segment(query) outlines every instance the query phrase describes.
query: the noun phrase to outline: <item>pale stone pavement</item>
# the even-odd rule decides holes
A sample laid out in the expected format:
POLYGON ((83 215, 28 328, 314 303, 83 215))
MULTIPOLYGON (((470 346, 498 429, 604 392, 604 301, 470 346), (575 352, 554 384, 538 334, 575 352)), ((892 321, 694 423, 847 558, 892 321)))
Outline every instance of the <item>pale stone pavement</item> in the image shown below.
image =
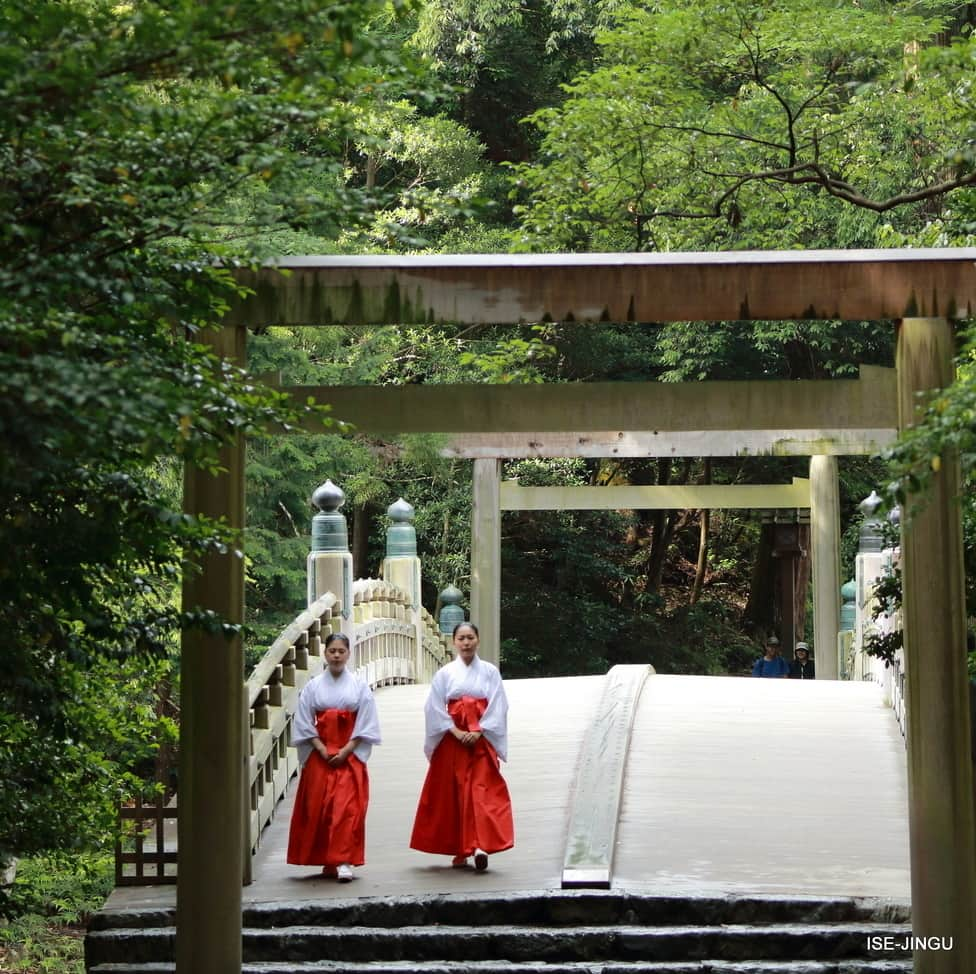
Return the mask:
MULTIPOLYGON (((898 726, 875 684, 654 675, 647 679, 639 702, 627 767, 614 866, 613 888, 671 895, 731 893, 832 896, 877 896, 907 902, 909 894, 906 758, 898 726)), ((602 676, 506 681, 510 704, 510 761, 502 767, 514 801, 516 847, 493 858, 487 873, 450 869, 449 859, 417 853, 407 848, 414 811, 426 768, 422 751, 424 686, 391 687, 376 691, 384 740, 370 759, 371 800, 367 825, 367 862, 350 885, 320 878, 316 870, 284 863, 291 801, 283 801, 255 859, 255 882, 244 889, 244 903, 369 896, 558 889, 578 749, 600 695, 602 676)), ((105 906, 110 910, 174 904, 176 887, 118 888, 105 906)))

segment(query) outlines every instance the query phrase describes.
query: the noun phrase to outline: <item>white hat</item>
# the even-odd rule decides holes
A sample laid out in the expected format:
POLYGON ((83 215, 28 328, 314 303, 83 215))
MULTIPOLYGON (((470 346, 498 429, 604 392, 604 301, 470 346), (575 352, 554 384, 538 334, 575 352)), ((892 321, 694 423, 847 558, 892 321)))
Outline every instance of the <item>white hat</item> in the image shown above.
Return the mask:
POLYGON ((809 648, 808 643, 801 641, 796 643, 795 651, 803 650, 809 653, 809 648))

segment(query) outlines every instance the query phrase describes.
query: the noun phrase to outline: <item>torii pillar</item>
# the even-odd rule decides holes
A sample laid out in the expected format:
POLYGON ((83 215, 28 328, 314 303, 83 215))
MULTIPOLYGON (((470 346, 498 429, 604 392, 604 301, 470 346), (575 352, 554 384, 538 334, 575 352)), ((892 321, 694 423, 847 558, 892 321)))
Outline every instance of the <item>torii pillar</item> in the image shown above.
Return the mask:
POLYGON ((837 643, 840 615, 840 534, 838 464, 836 456, 816 455, 810 458, 811 527, 815 666, 817 679, 839 679, 837 643))
POLYGON ((500 662, 501 521, 500 498, 501 461, 495 458, 474 460, 471 548, 471 621, 478 626, 480 635, 479 656, 497 666, 500 662))
MULTIPOLYGON (((248 754, 245 732, 244 656, 240 632, 228 637, 198 629, 185 629, 182 634, 179 788, 176 967, 177 974, 240 974, 242 953, 241 929, 242 883, 245 870, 245 820, 249 807, 245 802, 248 754)), ((244 438, 240 433, 220 453, 221 472, 214 474, 188 464, 185 472, 184 512, 216 519, 225 516, 230 529, 244 531, 244 438)), ((183 608, 209 610, 230 623, 244 623, 244 560, 237 551, 211 552, 183 572, 183 608)), ((207 332, 197 338, 228 362, 244 365, 246 334, 244 327, 224 327, 219 333, 207 332)))
MULTIPOLYGON (((976 846, 966 652, 965 606, 958 456, 945 453, 927 488, 908 498, 901 518, 904 645, 905 649, 912 919, 912 933, 917 938, 952 937, 952 951, 915 950, 913 974, 969 974, 976 969, 976 846)), ((915 424, 918 394, 949 386, 953 378, 954 335, 945 318, 906 318, 899 323, 896 357, 900 430, 915 424)))

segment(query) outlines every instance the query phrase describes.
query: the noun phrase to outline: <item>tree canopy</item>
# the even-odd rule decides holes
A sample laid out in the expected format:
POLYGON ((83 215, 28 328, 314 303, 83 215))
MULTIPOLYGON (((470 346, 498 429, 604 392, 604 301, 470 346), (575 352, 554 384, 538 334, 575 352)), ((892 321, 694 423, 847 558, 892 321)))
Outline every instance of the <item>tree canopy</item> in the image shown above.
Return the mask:
MULTIPOLYGON (((601 60, 565 87, 565 101, 534 113, 532 120, 543 136, 540 157, 517 168, 526 245, 619 250, 822 245, 825 224, 851 208, 892 215, 900 229, 915 217, 910 204, 941 199, 947 192, 976 182, 971 147, 973 104, 964 73, 944 68, 959 61, 922 52, 945 32, 958 3, 862 3, 749 0, 719 5, 694 1, 686 4, 633 5, 618 11, 613 26, 600 34, 601 60)), ((836 246, 872 246, 880 222, 868 220, 835 230, 836 246)), ((956 59, 973 57, 968 43, 955 50, 956 59)))

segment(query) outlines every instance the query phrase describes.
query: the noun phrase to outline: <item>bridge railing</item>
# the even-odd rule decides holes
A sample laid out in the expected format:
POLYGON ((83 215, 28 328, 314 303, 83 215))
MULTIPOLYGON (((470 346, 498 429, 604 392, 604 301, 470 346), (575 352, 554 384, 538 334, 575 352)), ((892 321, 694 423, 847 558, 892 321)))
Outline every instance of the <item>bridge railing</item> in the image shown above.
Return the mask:
POLYGON ((890 663, 867 653, 866 648, 872 636, 888 636, 902 627, 900 609, 879 605, 877 590, 879 582, 896 571, 900 558, 900 548, 885 546, 883 525, 875 515, 879 499, 873 491, 860 505, 866 517, 862 527, 858 553, 855 560, 854 601, 854 623, 847 649, 847 674, 851 680, 869 680, 879 684, 884 700, 892 709, 904 737, 907 730, 907 711, 905 697, 905 658, 903 649, 897 649, 890 663))
POLYGON ((447 638, 440 630, 436 621, 426 608, 420 606, 415 619, 412 611, 410 594, 386 580, 370 578, 355 581, 353 585, 354 656, 353 663, 356 672, 374 688, 397 683, 427 683, 450 656, 447 638))
POLYGON ((250 800, 249 833, 251 853, 257 849, 261 833, 274 816, 274 812, 299 764, 296 749, 290 746, 291 730, 299 694, 306 682, 322 670, 322 644, 325 636, 334 631, 333 622, 338 613, 337 598, 331 593, 326 593, 293 621, 272 644, 246 680, 246 697, 249 710, 249 751, 248 792, 250 800))
MULTIPOLYGON (((327 519, 325 541, 316 552, 316 528, 313 523, 313 553, 309 561, 309 605, 276 638, 244 682, 247 712, 241 715, 248 732, 248 791, 245 882, 250 882, 251 858, 299 766, 297 749, 291 746, 291 734, 300 691, 310 679, 323 671, 323 646, 330 633, 341 632, 349 638, 354 652, 350 666, 373 688, 396 684, 429 682, 435 672, 451 658, 450 641, 428 610, 420 604, 420 561, 417 557, 412 525, 413 509, 401 499, 389 509, 395 524, 388 534, 387 556, 382 567, 384 577, 352 580, 351 557, 345 545, 344 519, 339 524, 342 493, 330 483, 320 488, 321 506, 327 519), (320 591, 323 580, 333 581, 335 590, 320 591)), ((178 810, 176 797, 165 803, 161 797, 120 811, 129 839, 116 842, 116 885, 144 885, 175 882, 177 854, 175 830, 164 823, 176 821, 178 810), (146 822, 157 824, 155 838, 146 834, 146 822)), ((442 594, 450 624, 458 621, 460 593, 451 587, 442 594)))
POLYGON ((320 597, 282 632, 253 670, 247 681, 250 735, 249 793, 250 797, 249 837, 251 854, 257 851, 262 836, 299 765, 296 749, 291 746, 291 731, 300 691, 307 681, 323 669, 322 647, 329 633, 341 631, 348 636, 353 647, 352 667, 373 688, 397 684, 425 682, 451 657, 447 637, 441 633, 429 611, 412 611, 410 593, 385 580, 369 578, 353 582, 351 620, 342 618, 340 601, 331 591, 320 597))

